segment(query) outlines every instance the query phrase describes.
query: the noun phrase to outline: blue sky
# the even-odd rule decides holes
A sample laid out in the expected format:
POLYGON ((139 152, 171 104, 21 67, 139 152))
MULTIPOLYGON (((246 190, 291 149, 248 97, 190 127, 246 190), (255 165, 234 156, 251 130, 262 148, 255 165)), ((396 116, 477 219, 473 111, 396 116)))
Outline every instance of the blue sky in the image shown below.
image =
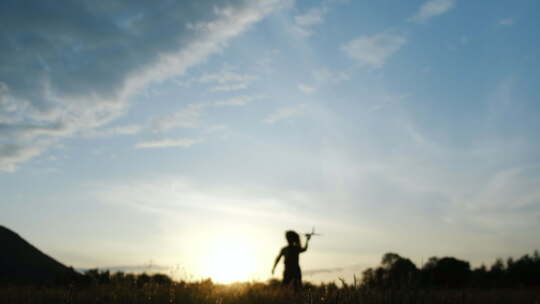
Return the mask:
POLYGON ((155 264, 176 267, 175 277, 213 277, 217 280, 266 279, 286 229, 309 231, 313 225, 325 235, 315 240, 301 263, 312 281, 349 278, 366 267, 376 265, 384 252, 395 251, 419 263, 434 255, 453 255, 478 265, 502 257, 522 255, 540 247, 535 233, 540 227, 539 67, 538 52, 539 4, 535 1, 470 1, 448 0, 397 1, 352 1, 233 0, 227 1, 166 1, 151 4, 145 1, 3 1, 0 7, 0 221, 66 264, 83 267, 155 264), (243 262, 246 266, 233 277, 222 275, 233 271, 215 266, 243 262))

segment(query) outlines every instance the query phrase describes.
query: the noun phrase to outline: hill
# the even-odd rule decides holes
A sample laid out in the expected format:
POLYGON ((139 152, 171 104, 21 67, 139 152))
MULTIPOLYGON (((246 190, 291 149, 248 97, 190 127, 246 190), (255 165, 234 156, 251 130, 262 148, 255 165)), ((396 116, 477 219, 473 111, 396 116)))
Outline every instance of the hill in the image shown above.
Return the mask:
POLYGON ((0 226, 0 282, 9 283, 53 283, 64 282, 81 276, 71 268, 66 266, 45 254, 22 238, 16 233, 5 227, 0 226))

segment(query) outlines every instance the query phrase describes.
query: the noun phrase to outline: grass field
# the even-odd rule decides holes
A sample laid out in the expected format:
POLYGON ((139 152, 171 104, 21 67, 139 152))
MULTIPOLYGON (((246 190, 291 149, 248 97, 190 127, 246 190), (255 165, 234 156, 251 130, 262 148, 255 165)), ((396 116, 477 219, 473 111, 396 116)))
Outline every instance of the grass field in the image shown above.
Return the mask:
POLYGON ((216 304, 238 304, 259 303, 263 304, 300 303, 374 303, 424 303, 428 304, 451 303, 514 303, 540 304, 540 289, 509 289, 479 290, 473 289, 451 290, 403 289, 384 290, 370 289, 348 285, 338 287, 334 284, 324 285, 308 285, 302 290, 296 292, 292 290, 284 289, 274 283, 241 283, 226 285, 214 284, 210 280, 195 282, 176 282, 168 285, 149 283, 139 286, 127 284, 99 285, 80 287, 36 287, 0 286, 0 303, 50 304, 71 303, 108 303, 112 304, 123 303, 176 303, 189 304, 193 303, 216 304))

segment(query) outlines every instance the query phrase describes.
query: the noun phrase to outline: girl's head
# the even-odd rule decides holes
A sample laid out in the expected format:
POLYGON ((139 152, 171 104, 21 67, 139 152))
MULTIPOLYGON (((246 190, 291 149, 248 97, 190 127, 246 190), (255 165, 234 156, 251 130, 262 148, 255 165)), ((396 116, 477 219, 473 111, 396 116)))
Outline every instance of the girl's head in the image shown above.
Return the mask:
POLYGON ((287 241, 289 245, 300 245, 300 239, 299 234, 294 231, 290 230, 288 231, 286 231, 285 236, 287 241))

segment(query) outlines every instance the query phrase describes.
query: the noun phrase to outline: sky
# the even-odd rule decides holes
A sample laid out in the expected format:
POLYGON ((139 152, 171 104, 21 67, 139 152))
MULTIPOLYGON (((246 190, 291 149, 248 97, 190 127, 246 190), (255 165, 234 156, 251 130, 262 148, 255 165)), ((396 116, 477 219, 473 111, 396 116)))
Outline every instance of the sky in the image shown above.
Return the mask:
MULTIPOLYGON (((110 267, 162 270, 179 279, 211 278, 220 282, 269 279, 274 258, 285 243, 284 232, 289 229, 308 233, 314 226, 323 236, 313 238, 301 261, 305 279, 315 282, 350 279, 368 267, 377 266, 384 252, 396 252, 420 265, 431 256, 452 256, 472 262, 472 266, 492 263, 497 257, 518 257, 540 248, 540 82, 539 48, 540 2, 533 0, 508 1, 420 0, 402 1, 320 0, 134 1, 6 1, 0 2, 0 222, 58 260, 75 268, 110 267)), ((280 278, 281 266, 273 277, 280 278)))

